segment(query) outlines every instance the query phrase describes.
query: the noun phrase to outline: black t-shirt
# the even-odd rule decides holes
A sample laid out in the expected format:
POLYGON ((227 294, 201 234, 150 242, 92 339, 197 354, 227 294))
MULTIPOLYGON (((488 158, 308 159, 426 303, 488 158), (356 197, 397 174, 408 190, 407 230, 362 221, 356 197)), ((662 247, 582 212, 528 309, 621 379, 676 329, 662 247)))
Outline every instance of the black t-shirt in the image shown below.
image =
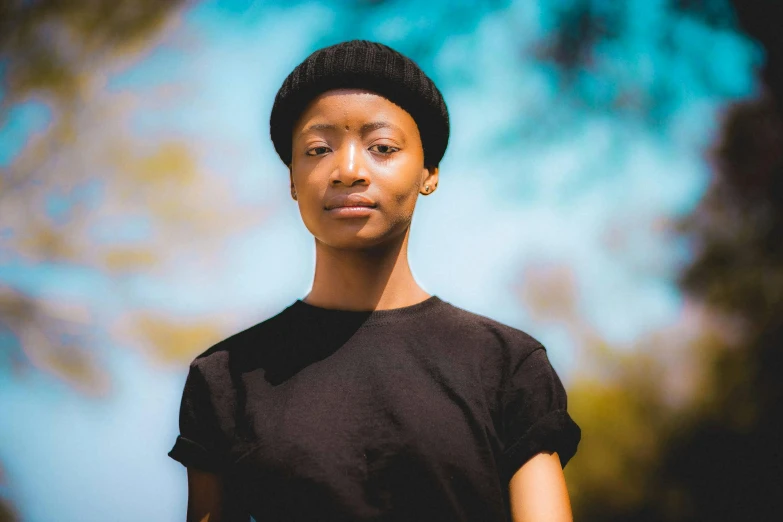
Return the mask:
POLYGON ((331 310, 297 300, 279 313, 216 344, 192 360, 184 389, 179 419, 180 433, 169 456, 187 466, 224 474, 226 501, 236 513, 249 513, 256 521, 509 521, 508 482, 515 471, 540 450, 557 451, 563 467, 575 453, 582 432, 566 411, 566 392, 542 345, 524 331, 460 308, 433 295, 421 302, 403 308, 369 311, 331 310))

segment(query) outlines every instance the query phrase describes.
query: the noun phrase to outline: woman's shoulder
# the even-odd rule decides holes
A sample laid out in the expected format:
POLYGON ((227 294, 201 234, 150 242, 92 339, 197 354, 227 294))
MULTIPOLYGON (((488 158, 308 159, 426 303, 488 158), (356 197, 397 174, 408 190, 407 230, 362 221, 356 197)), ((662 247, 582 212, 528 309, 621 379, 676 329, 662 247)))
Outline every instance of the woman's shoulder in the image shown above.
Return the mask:
POLYGON ((502 342, 528 346, 532 348, 543 348, 542 344, 532 335, 521 327, 515 326, 484 314, 472 311, 449 302, 447 307, 448 312, 442 316, 446 323, 455 326, 461 326, 467 330, 491 336, 502 342))
POLYGON ((218 372, 228 371, 231 367, 243 364, 252 353, 261 350, 266 346, 273 345, 290 326, 287 312, 290 306, 275 314, 250 326, 234 332, 211 345, 193 358, 190 363, 191 369, 198 369, 204 376, 218 372))
POLYGON ((442 315, 445 327, 457 329, 466 339, 472 341, 478 338, 483 345, 519 356, 524 356, 538 349, 544 349, 543 344, 531 334, 521 327, 515 326, 483 314, 471 311, 453 304, 449 302, 448 313, 442 315))

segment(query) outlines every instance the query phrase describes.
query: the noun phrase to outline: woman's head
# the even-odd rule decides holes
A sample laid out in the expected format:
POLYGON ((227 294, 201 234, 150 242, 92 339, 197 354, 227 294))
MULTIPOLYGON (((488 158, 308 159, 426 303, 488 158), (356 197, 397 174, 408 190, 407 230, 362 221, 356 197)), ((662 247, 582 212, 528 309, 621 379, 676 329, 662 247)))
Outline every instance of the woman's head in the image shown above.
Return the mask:
POLYGON ((337 89, 325 92, 314 99, 294 126, 290 172, 292 195, 298 201, 301 215, 306 226, 316 238, 335 247, 368 246, 404 232, 411 220, 418 194, 433 192, 438 180, 438 167, 424 167, 424 153, 417 125, 409 113, 387 99, 371 91, 359 89, 337 89), (339 205, 373 205, 356 212, 339 205))
POLYGON ((335 247, 369 247, 406 230, 411 220, 418 194, 432 194, 438 181, 438 166, 447 146, 449 130, 448 114, 442 96, 430 79, 408 58, 382 44, 355 40, 318 50, 312 54, 287 77, 276 97, 270 120, 272 140, 281 159, 289 167, 292 195, 298 202, 303 221, 316 238, 335 247), (372 204, 372 208, 361 211, 333 210, 333 205, 372 204), (365 198, 363 202, 350 198, 365 198))

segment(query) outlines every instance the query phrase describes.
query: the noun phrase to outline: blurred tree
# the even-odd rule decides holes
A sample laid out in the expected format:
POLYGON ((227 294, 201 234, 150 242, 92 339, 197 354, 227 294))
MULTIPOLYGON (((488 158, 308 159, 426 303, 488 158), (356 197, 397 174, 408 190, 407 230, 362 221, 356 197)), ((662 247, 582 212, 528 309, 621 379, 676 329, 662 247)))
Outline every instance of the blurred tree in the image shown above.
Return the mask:
POLYGON ((0 55, 5 67, 3 77, 4 97, 2 107, 4 115, 11 104, 16 103, 32 93, 50 95, 63 105, 72 106, 82 100, 84 83, 96 67, 121 54, 141 50, 146 44, 146 40, 163 26, 171 12, 179 7, 183 0, 160 2, 152 0, 86 0, 70 1, 48 0, 0 0, 0 55))
POLYGON ((709 191, 695 212, 682 223, 683 232, 693 237, 697 250, 696 260, 682 274, 681 283, 685 289, 724 314, 739 318, 744 326, 744 335, 739 343, 717 347, 710 362, 710 381, 702 401, 691 414, 689 426, 671 441, 668 459, 669 477, 683 485, 692 497, 693 515, 714 520, 777 520, 783 516, 783 499, 780 494, 783 481, 783 391, 780 381, 783 370, 783 125, 780 93, 769 90, 761 98, 736 105, 728 112, 719 144, 715 151, 716 175, 709 191))
MULTIPOLYGON (((222 335, 222 326, 215 318, 181 320, 162 312, 132 310, 132 296, 124 297, 120 279, 142 273, 163 277, 172 270, 163 263, 174 254, 187 254, 187 244, 206 251, 203 244, 258 223, 265 215, 264 211, 244 212, 233 203, 229 189, 204 176, 190 144, 166 135, 141 138, 127 127, 128 116, 140 103, 132 94, 107 90, 106 82, 113 72, 133 64, 170 32, 185 4, 184 0, 0 0, 0 131, 19 124, 21 112, 29 107, 42 108, 48 120, 42 131, 31 134, 19 151, 11 150, 11 161, 0 165, 0 259, 5 267, 24 267, 27 274, 42 278, 79 278, 82 286, 99 279, 104 287, 98 296, 85 291, 84 300, 52 296, 32 290, 9 269, 0 276, 0 362, 16 371, 32 369, 48 372, 85 394, 105 394, 111 385, 103 363, 102 347, 118 337, 145 345, 158 360, 186 361, 197 349, 222 335), (141 242, 122 237, 131 222, 147 219, 153 231, 141 242), (115 324, 103 324, 97 315, 113 306, 110 296, 125 307, 123 317, 115 324), (217 206, 200 212, 205 201, 217 206)), ((8 494, 0 495, 0 522, 17 520, 8 494)))
POLYGON ((733 1, 742 27, 766 49, 766 59, 761 75, 764 86, 762 94, 755 99, 735 104, 726 114, 719 139, 710 157, 715 171, 712 184, 698 208, 680 224, 683 232, 692 238, 697 251, 694 261, 681 275, 682 288, 727 316, 738 318, 744 326, 742 338, 715 351, 711 365, 707 393, 690 419, 690 425, 671 440, 666 464, 669 472, 666 477, 682 484, 689 494, 693 509, 690 520, 780 520, 783 516, 783 386, 779 383, 783 370, 783 80, 783 36, 773 15, 779 3, 773 0, 733 1))
POLYGON ((213 177, 204 176, 192 144, 168 135, 138 136, 126 123, 140 101, 130 93, 105 88, 111 74, 134 63, 176 26, 184 1, 129 0, 31 1, 0 0, 0 77, 2 84, 0 107, 0 128, 8 124, 19 107, 45 107, 50 121, 43 131, 32 135, 0 173, 0 218, 4 231, 0 238, 0 254, 4 263, 38 271, 44 278, 60 271, 64 279, 81 267, 111 286, 102 293, 105 302, 65 300, 33 292, 9 278, 0 278, 0 328, 5 334, 1 346, 16 371, 32 366, 53 374, 85 393, 104 393, 110 384, 100 359, 106 355, 90 348, 119 332, 140 335, 158 360, 186 361, 198 347, 221 336, 221 327, 216 319, 180 321, 172 317, 149 319, 153 311, 133 312, 131 296, 122 300, 125 314, 116 325, 98 324, 97 312, 111 308, 110 297, 124 291, 116 282, 139 273, 163 278, 188 245, 204 250, 204 243, 225 239, 225 230, 239 231, 264 219, 264 211, 245 211, 234 203, 230 190, 213 177), (153 224, 146 238, 129 240, 126 230, 140 220, 153 224), (211 201, 215 207, 203 211, 203 201, 211 201))
MULTIPOLYGON (((696 393, 677 408, 662 405, 660 398, 667 393, 667 386, 651 386, 639 371, 640 360, 633 358, 613 364, 610 359, 590 357, 619 370, 612 378, 576 381, 572 386, 573 408, 584 429, 584 448, 567 471, 574 493, 577 520, 692 521, 780 520, 783 515, 783 386, 779 385, 783 369, 783 39, 775 0, 712 1, 682 0, 672 5, 681 12, 715 26, 732 26, 734 13, 745 31, 766 49, 766 59, 761 75, 764 87, 761 96, 733 104, 726 113, 717 143, 708 158, 714 170, 711 185, 695 211, 677 221, 676 230, 691 241, 695 257, 682 271, 679 283, 689 299, 709 308, 714 324, 705 323, 701 336, 693 340, 689 349, 701 368, 696 393), (731 324, 734 335, 715 335, 717 331, 731 324), (652 449, 655 459, 644 459, 652 449)), ((616 23, 605 9, 622 9, 619 5, 584 0, 568 11, 549 45, 542 48, 542 57, 563 70, 565 90, 578 88, 579 70, 592 68, 596 42, 612 37, 616 23)), ((592 339, 593 349, 601 340, 592 339)))

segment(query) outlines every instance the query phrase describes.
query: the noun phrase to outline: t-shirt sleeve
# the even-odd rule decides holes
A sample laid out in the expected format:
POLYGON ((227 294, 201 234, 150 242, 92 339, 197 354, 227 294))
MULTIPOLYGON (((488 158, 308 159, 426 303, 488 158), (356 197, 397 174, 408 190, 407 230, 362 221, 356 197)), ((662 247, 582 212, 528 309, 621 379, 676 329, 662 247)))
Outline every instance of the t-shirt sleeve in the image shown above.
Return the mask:
POLYGON ((211 399, 206 380, 194 361, 190 366, 181 401, 179 416, 179 426, 180 432, 172 449, 168 454, 172 458, 185 466, 218 473, 222 468, 222 461, 219 454, 220 442, 220 432, 216 413, 211 399))
POLYGON ((501 470, 507 482, 520 467, 540 451, 553 451, 557 452, 563 468, 575 453, 581 437, 581 430, 567 411, 567 395, 560 379, 550 362, 543 346, 535 349, 512 367, 500 395, 500 404, 502 415, 502 437, 504 444, 502 455, 501 470))

